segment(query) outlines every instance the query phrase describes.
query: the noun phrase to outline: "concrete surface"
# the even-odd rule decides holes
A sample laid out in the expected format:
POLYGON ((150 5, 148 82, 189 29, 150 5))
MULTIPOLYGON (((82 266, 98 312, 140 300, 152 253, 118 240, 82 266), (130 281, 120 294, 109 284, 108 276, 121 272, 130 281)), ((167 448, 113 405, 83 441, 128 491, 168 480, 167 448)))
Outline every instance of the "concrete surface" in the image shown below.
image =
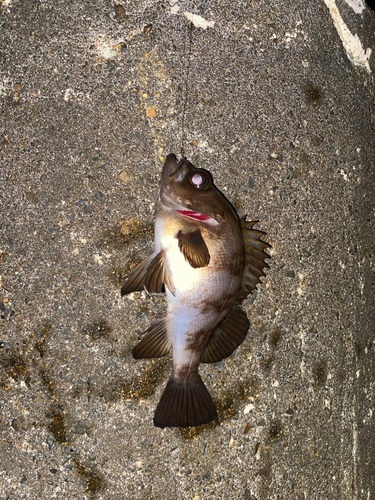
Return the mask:
POLYGON ((0 500, 39 499, 273 499, 346 500, 375 498, 374 456, 374 165, 375 149, 374 52, 375 14, 359 0, 280 1, 157 1, 115 2, 103 1, 2 0, 0 17, 1 273, 1 390, 0 500), (241 214, 257 220, 273 246, 271 267, 256 297, 243 303, 252 325, 245 343, 227 360, 201 369, 201 374, 219 409, 218 423, 193 430, 156 429, 151 418, 170 371, 171 359, 135 361, 130 354, 139 334, 165 307, 163 298, 136 294, 121 300, 120 287, 132 267, 151 252, 153 241, 153 210, 163 158, 170 152, 180 153, 182 131, 188 159, 211 171, 217 184, 241 214))

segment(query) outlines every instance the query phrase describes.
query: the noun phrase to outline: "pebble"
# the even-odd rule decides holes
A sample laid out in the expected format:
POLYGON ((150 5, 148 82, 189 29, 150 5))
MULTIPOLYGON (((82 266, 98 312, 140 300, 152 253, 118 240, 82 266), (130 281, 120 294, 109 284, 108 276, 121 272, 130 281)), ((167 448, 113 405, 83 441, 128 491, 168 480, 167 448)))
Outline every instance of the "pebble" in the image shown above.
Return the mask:
POLYGON ((251 429, 251 425, 247 422, 246 422, 243 428, 243 434, 247 434, 249 433, 251 429))
POLYGON ((207 480, 211 478, 211 473, 208 469, 204 469, 206 470, 203 473, 203 478, 207 480))
POLYGON ((48 444, 50 451, 55 441, 54 437, 53 435, 49 435, 46 440, 47 446, 48 444))
POLYGON ((88 183, 88 187, 92 189, 96 188, 97 187, 97 183, 94 178, 90 177, 89 178, 88 183))
POLYGON ((18 83, 17 83, 13 85, 13 89, 12 90, 14 93, 19 92, 22 90, 22 85, 18 83))
POLYGON ((14 419, 13 419, 11 424, 14 430, 17 431, 26 431, 29 429, 30 425, 30 424, 26 416, 22 415, 18 417, 14 419))
POLYGON ((79 420, 75 426, 73 430, 73 433, 78 434, 84 434, 90 430, 93 426, 93 422, 90 420, 79 420))
POLYGON ((146 116, 149 117, 154 117, 152 118, 156 117, 156 113, 155 109, 149 106, 148 108, 147 106, 146 112, 146 116))
POLYGON ((126 14, 126 12, 124 8, 121 4, 115 4, 114 8, 115 10, 115 17, 117 20, 121 20, 125 18, 126 14))
POLYGON ((34 389, 41 385, 41 381, 35 378, 33 377, 35 376, 28 376, 25 380, 25 382, 26 386, 30 389, 34 389))
POLYGON ((38 204, 40 200, 39 199, 34 193, 30 191, 31 192, 25 192, 25 195, 28 201, 33 204, 38 204))
POLYGON ((122 182, 126 184, 131 182, 133 180, 131 175, 126 172, 127 171, 123 171, 118 175, 118 179, 122 182))

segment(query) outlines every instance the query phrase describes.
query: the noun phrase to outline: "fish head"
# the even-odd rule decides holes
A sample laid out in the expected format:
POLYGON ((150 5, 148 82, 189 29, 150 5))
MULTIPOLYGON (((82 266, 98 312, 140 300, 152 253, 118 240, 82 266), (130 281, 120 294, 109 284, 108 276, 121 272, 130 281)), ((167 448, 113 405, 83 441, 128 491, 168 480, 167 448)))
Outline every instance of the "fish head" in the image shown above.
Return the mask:
POLYGON ((219 224, 238 217, 231 205, 215 186, 211 175, 207 170, 196 167, 184 158, 178 161, 174 154, 169 154, 166 159, 163 169, 159 188, 158 201, 160 208, 173 210, 187 218, 198 221, 210 221, 219 224))

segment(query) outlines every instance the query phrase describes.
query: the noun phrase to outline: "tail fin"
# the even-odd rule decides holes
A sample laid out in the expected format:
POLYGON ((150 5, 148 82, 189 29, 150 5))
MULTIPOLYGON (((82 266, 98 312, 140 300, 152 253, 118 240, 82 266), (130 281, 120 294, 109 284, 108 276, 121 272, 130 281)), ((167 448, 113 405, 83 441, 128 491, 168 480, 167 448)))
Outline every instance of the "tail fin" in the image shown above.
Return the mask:
POLYGON ((194 378, 190 378, 186 380, 177 379, 172 376, 169 380, 156 409, 154 420, 154 425, 161 428, 168 427, 184 427, 197 426, 208 423, 215 419, 217 416, 216 408, 210 395, 198 373, 194 378))

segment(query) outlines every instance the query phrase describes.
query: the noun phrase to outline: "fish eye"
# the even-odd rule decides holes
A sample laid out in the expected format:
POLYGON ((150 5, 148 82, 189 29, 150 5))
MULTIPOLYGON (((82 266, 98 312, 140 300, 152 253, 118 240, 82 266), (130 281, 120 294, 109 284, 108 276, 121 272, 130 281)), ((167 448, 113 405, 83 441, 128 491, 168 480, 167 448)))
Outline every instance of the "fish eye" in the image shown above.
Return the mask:
POLYGON ((211 180, 209 174, 203 170, 201 171, 197 171, 190 176, 190 181, 193 186, 198 189, 207 189, 211 184, 211 180))

